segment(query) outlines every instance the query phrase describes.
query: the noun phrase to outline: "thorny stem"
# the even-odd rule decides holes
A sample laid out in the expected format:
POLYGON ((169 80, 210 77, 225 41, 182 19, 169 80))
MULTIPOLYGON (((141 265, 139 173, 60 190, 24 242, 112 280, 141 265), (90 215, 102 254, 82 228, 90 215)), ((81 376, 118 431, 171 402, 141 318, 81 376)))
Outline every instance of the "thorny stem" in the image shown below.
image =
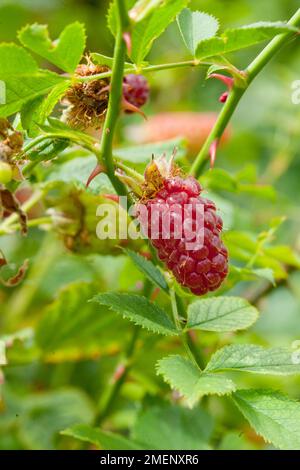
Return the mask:
POLYGON ((118 15, 118 30, 115 44, 114 57, 111 79, 108 107, 102 133, 99 156, 104 162, 107 169, 107 173, 116 191, 120 195, 126 195, 127 193, 126 189, 122 182, 116 177, 112 150, 114 133, 120 112, 120 106, 121 102, 124 68, 126 49, 126 44, 123 38, 123 35, 129 27, 129 20, 124 0, 117 0, 116 4, 118 15))
MULTIPOLYGON (((251 63, 245 70, 246 80, 247 83, 245 88, 241 88, 236 85, 232 88, 228 98, 221 111, 217 120, 206 141, 201 149, 190 170, 190 173, 197 177, 199 176, 209 156, 210 148, 213 142, 221 138, 240 100, 250 84, 258 74, 280 49, 295 33, 293 32, 289 32, 277 36, 271 41, 251 63)), ((288 23, 293 26, 300 26, 300 7, 288 23)))
POLYGON ((190 347, 185 333, 182 329, 181 323, 180 321, 177 300, 175 291, 173 287, 170 287, 170 295, 172 311, 175 325, 177 330, 180 335, 182 342, 188 356, 194 364, 198 368, 201 370, 199 364, 190 347))

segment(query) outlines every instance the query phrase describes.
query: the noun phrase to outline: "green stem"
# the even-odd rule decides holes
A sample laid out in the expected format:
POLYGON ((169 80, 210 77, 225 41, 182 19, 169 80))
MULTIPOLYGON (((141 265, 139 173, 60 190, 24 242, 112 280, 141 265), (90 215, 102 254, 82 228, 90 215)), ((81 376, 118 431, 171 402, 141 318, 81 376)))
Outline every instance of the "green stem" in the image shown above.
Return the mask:
MULTIPOLYGON (((37 218, 28 221, 27 224, 28 227, 35 227, 40 225, 51 224, 52 224, 53 220, 52 217, 46 216, 37 218)), ((0 227, 0 235, 9 234, 16 231, 20 229, 21 225, 18 223, 15 224, 11 225, 7 228, 3 230, 3 227, 0 227)))
MULTIPOLYGON (((177 68, 191 67, 202 66, 207 66, 211 65, 211 62, 201 62, 196 59, 192 59, 192 60, 176 62, 163 64, 135 67, 134 66, 125 68, 124 71, 125 74, 130 73, 143 74, 177 68)), ((112 71, 102 73, 84 77, 78 77, 78 81, 85 82, 106 78, 112 77, 112 71)))
POLYGON ((126 174, 127 175, 132 177, 141 184, 145 183, 144 182, 144 178, 142 175, 132 168, 126 165, 121 161, 115 158, 115 163, 116 167, 122 169, 126 174))
POLYGON ((115 44, 114 57, 111 79, 109 99, 108 107, 102 133, 99 156, 104 161, 107 171, 108 176, 116 191, 120 195, 126 195, 127 193, 126 189, 122 182, 115 176, 115 166, 114 166, 112 149, 113 145, 113 139, 117 121, 120 113, 124 68, 126 49, 126 45, 123 36, 124 33, 129 26, 129 20, 125 4, 122 0, 116 0, 116 4, 118 15, 118 30, 115 44))
POLYGON ((28 144, 24 146, 23 151, 25 154, 30 150, 43 141, 48 139, 50 135, 46 134, 43 134, 28 142, 28 144))
MULTIPOLYGON (((230 93, 228 98, 222 109, 216 122, 207 139, 195 160, 190 170, 190 173, 197 177, 199 176, 208 159, 211 145, 215 141, 221 138, 240 100, 250 84, 258 74, 280 49, 295 33, 289 32, 276 36, 261 52, 250 64, 245 71, 247 79, 247 84, 245 88, 240 88, 235 85, 230 93)), ((294 16, 290 20, 288 23, 293 26, 300 26, 300 9, 298 9, 294 16)))
POLYGON ((179 316, 177 300, 176 295, 174 288, 171 287, 169 291, 170 291, 170 295, 172 311, 173 315, 174 322, 177 330, 180 335, 182 342, 187 354, 190 359, 194 364, 196 366, 200 369, 200 366, 192 350, 191 349, 185 333, 182 329, 180 320, 179 316))
MULTIPOLYGON (((200 369, 204 369, 205 368, 205 364, 206 362, 204 357, 200 348, 198 348, 193 338, 188 331, 185 334, 186 340, 189 347, 200 369)), ((179 313, 183 318, 187 318, 187 315, 185 306, 183 301, 181 297, 179 297, 176 293, 176 299, 178 311, 179 313)))
MULTIPOLYGON (((132 366, 133 361, 133 357, 135 352, 141 329, 139 326, 135 326, 132 331, 132 335, 130 339, 127 347, 124 354, 124 357, 117 366, 116 371, 121 371, 117 377, 118 378, 113 378, 112 384, 104 400, 104 403, 101 408, 100 411, 95 420, 96 425, 100 425, 104 421, 107 416, 109 416, 114 407, 116 401, 119 396, 121 389, 127 378, 129 372, 132 366)), ((143 294, 145 297, 149 297, 151 293, 152 287, 150 281, 147 279, 145 279, 143 294)))
POLYGON ((119 396, 122 387, 125 382, 132 365, 132 358, 135 351, 137 342, 140 332, 140 327, 134 326, 131 337, 124 355, 124 359, 118 365, 116 371, 120 370, 120 375, 114 379, 106 397, 105 396, 105 401, 98 415, 95 420, 95 423, 99 426, 110 414, 113 409, 116 402, 119 396))

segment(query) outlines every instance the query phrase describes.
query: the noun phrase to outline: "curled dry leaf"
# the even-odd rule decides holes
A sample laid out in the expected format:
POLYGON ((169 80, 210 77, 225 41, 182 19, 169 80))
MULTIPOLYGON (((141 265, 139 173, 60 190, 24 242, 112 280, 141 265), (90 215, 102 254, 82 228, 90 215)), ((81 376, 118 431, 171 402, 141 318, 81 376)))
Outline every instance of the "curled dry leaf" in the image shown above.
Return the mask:
MULTIPOLYGON (((1 284, 7 287, 14 287, 18 285, 24 278, 29 266, 29 261, 27 258, 18 269, 18 270, 15 275, 11 276, 10 278, 5 280, 1 277, 0 276, 0 280, 1 284)), ((0 269, 5 266, 9 264, 8 263, 2 251, 0 249, 0 269)))
POLYGON ((0 189, 0 216, 4 211, 9 214, 17 213, 19 217, 21 228, 21 234, 26 235, 28 231, 27 222, 27 215, 22 209, 18 201, 14 195, 7 189, 0 189))

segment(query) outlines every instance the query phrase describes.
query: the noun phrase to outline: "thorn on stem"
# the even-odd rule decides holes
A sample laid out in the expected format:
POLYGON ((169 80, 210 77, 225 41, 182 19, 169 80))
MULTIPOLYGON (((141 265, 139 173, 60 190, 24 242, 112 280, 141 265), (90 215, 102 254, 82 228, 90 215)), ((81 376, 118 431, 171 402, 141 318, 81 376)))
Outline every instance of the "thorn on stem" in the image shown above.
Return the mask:
POLYGON ((103 197, 106 199, 110 200, 114 202, 119 203, 119 196, 116 194, 102 194, 102 198, 103 197))
POLYGON ((91 173, 86 183, 86 188, 88 188, 88 187, 94 178, 101 173, 105 172, 105 169, 103 165, 99 164, 97 164, 93 171, 91 173))
POLYGON ((151 295, 150 300, 152 302, 154 302, 158 296, 160 292, 160 288, 158 287, 156 287, 153 291, 151 295))
POLYGON ((122 108, 126 113, 126 111, 132 113, 137 113, 141 115, 146 121, 147 119, 146 114, 142 111, 136 106, 130 103, 124 97, 122 100, 122 108))
POLYGON ((120 364, 116 369, 114 374, 113 376, 113 380, 114 382, 118 381, 122 377, 125 372, 126 369, 124 365, 122 364, 120 364))
POLYGON ((222 94, 221 95, 219 98, 219 102, 224 103, 226 102, 229 95, 229 92, 227 91, 222 94))
POLYGON ((227 86, 228 89, 229 90, 220 95, 219 102, 224 103, 226 102, 229 95, 229 93, 232 88, 234 84, 234 80, 232 77, 228 77, 228 76, 216 73, 214 73, 210 75, 209 78, 215 78, 221 81, 227 86))
POLYGON ((212 169, 214 166, 216 158, 217 150, 219 142, 219 140, 218 138, 214 140, 210 146, 209 152, 210 158, 210 168, 212 169))
POLYGON ((124 42, 125 42, 128 54, 130 57, 132 50, 132 45, 131 34, 128 32, 124 32, 123 35, 124 42))

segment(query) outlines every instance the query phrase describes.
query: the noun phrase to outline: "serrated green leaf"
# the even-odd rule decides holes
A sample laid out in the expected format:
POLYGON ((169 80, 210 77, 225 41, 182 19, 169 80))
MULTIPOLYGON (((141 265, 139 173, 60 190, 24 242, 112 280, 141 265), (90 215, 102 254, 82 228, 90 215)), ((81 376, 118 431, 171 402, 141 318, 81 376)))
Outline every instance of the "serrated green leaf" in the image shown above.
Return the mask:
POLYGON ((46 308, 42 317, 36 328, 36 341, 39 347, 46 353, 81 345, 80 347, 97 342, 97 337, 111 320, 113 316, 103 308, 99 309, 88 301, 95 292, 95 287, 89 284, 81 282, 76 282, 69 285, 59 292, 57 299, 46 308))
MULTIPOLYGON (((6 84, 6 103, 0 106, 0 117, 4 117, 9 116, 19 111, 23 106, 27 102, 40 96, 48 93, 58 84, 66 80, 65 78, 46 70, 30 74, 22 74, 22 72, 9 77, 5 77, 4 81, 6 84)), ((1 76, 1 70, 0 72, 0 78, 1 76)))
POLYGON ((7 77, 14 75, 18 75, 18 73, 24 74, 30 74, 38 72, 38 65, 32 57, 26 50, 19 46, 13 43, 2 43, 0 46, 0 76, 3 80, 7 77))
POLYGON ((165 0, 163 4, 162 4, 148 17, 136 24, 133 30, 132 37, 132 46, 131 59, 135 64, 140 65, 150 50, 155 39, 157 39, 165 30, 169 24, 173 21, 176 16, 187 4, 189 0, 165 0))
POLYGON ((160 270, 150 261, 146 259, 146 258, 131 250, 125 249, 126 254, 127 254, 142 273, 146 275, 148 279, 152 282, 158 287, 168 293, 168 286, 164 277, 160 270))
POLYGON ((196 51, 198 45, 200 41, 213 37, 217 32, 219 28, 219 23, 217 19, 210 15, 206 13, 199 11, 192 11, 185 7, 177 18, 178 26, 184 42, 188 50, 194 55, 196 51))
POLYGON ((6 92, 5 103, 0 106, 0 117, 6 117, 19 111, 25 103, 51 91, 54 86, 65 81, 66 79, 52 72, 45 70, 39 70, 37 65, 33 58, 21 47, 14 44, 0 44, 0 78, 5 84, 6 92))
POLYGON ((196 301, 189 305, 188 312, 187 329, 197 329, 209 331, 217 331, 221 332, 234 331, 247 328, 255 322, 258 316, 258 312, 256 308, 250 305, 248 301, 242 298, 236 297, 212 297, 210 298, 196 301))
POLYGON ((209 449, 208 441, 211 435, 213 427, 213 421, 211 416, 198 406, 194 411, 180 406, 166 404, 162 404, 149 407, 139 413, 132 432, 132 438, 136 441, 144 444, 144 448, 162 450, 166 449, 189 450, 187 449, 200 450, 209 449))
POLYGON ((231 396, 239 409, 257 433, 263 437, 267 442, 270 442, 280 449, 287 450, 300 450, 300 403, 280 393, 273 390, 239 390, 231 396))
POLYGON ((216 372, 229 370, 233 370, 251 372, 261 374, 284 375, 300 374, 300 365, 295 359, 291 350, 287 348, 264 348, 260 346, 248 344, 233 344, 218 350, 211 358, 205 370, 209 372, 216 372))
POLYGON ((47 25, 34 24, 32 25, 27 25, 19 31, 18 38, 23 45, 46 59, 66 72, 72 73, 80 61, 85 47, 85 30, 84 25, 78 22, 74 22, 66 27, 55 42, 50 39, 47 25))
POLYGON ((163 376, 164 380, 174 389, 178 391, 186 398, 189 405, 192 406, 203 396, 212 394, 223 395, 232 393, 236 388, 234 383, 229 379, 224 376, 220 375, 203 372, 189 360, 179 355, 173 355, 161 359, 157 364, 157 373, 163 376))
POLYGON ((198 45, 196 51, 196 56, 198 59, 202 59, 213 56, 226 54, 226 53, 242 49, 270 39, 279 34, 299 31, 295 27, 283 22, 260 22, 233 29, 227 29, 222 35, 201 41, 198 45))
POLYGON ((155 333, 166 335, 174 335, 178 334, 174 325, 166 313, 156 304, 150 302, 147 298, 138 295, 109 292, 108 293, 98 294, 92 300, 92 302, 96 302, 102 305, 106 305, 114 311, 138 325, 155 333))
POLYGON ((63 435, 70 436, 81 441, 88 442, 93 444, 103 449, 110 450, 140 450, 145 449, 141 445, 118 434, 102 430, 98 428, 94 428, 87 425, 81 424, 65 430, 60 433, 63 435))

